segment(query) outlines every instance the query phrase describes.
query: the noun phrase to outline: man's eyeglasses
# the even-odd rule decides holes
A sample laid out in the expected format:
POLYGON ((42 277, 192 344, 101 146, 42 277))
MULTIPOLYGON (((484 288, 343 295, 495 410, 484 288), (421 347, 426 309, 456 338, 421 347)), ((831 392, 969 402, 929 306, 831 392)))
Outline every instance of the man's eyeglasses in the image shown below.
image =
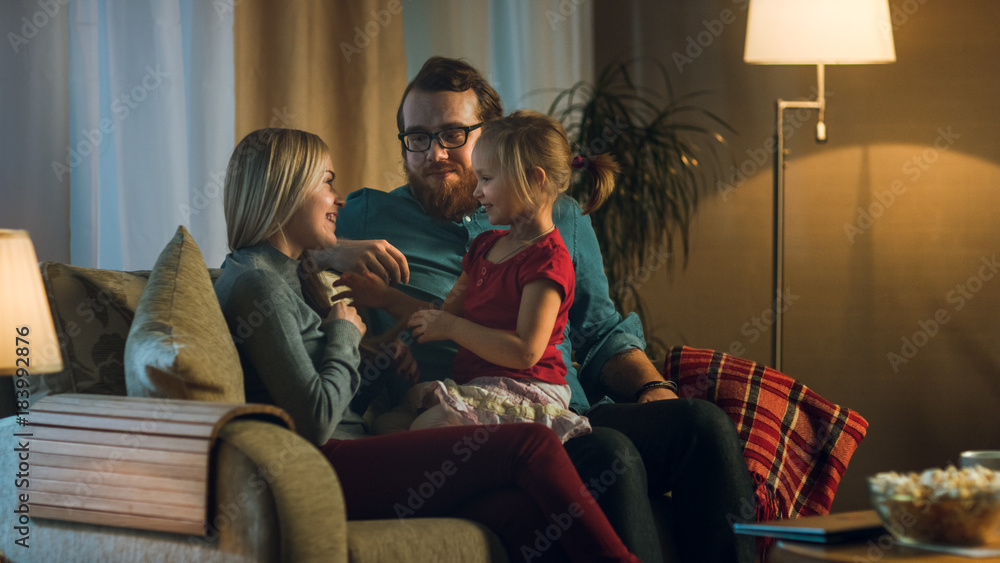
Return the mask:
POLYGON ((418 131, 402 133, 398 135, 406 150, 412 152, 423 152, 430 149, 432 141, 436 140, 443 149, 454 149, 462 147, 466 144, 470 132, 481 127, 484 123, 479 123, 474 125, 451 128, 432 133, 418 131))

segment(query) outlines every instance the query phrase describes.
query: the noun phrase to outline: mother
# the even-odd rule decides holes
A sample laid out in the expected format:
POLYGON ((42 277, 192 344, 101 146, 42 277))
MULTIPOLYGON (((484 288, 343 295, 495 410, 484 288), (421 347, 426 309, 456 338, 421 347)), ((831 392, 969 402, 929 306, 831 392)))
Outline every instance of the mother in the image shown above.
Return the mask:
POLYGON ((441 428, 367 438, 362 418, 350 409, 350 400, 360 386, 358 345, 366 327, 353 307, 339 300, 321 317, 303 298, 303 280, 307 279, 299 260, 305 250, 322 250, 335 244, 336 215, 344 203, 333 188, 334 172, 326 144, 312 133, 283 129, 264 129, 249 134, 234 149, 225 180, 225 212, 230 250, 215 288, 243 364, 247 401, 273 403, 288 411, 301 435, 319 446, 339 474, 350 519, 453 515, 471 518, 491 527, 501 538, 512 560, 538 558, 532 549, 537 533, 555 522, 556 515, 579 512, 578 520, 560 537, 560 546, 545 554, 544 560, 634 561, 584 487, 553 431, 536 424, 441 428), (449 475, 434 494, 417 509, 408 505, 407 496, 439 471, 449 475), (247 334, 248 318, 264 318, 247 334))

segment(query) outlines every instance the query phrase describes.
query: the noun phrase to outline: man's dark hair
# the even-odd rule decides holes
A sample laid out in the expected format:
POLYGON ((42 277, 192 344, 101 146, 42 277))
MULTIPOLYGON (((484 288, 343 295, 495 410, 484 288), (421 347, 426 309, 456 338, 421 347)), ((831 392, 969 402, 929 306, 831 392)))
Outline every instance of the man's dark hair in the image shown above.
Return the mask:
POLYGON ((479 102, 478 117, 480 121, 485 122, 497 119, 504 115, 499 95, 476 68, 461 60, 436 56, 428 59, 417 74, 405 89, 397 111, 397 126, 400 133, 404 132, 403 105, 408 94, 414 89, 430 92, 438 92, 442 91, 461 92, 471 89, 475 92, 479 102))

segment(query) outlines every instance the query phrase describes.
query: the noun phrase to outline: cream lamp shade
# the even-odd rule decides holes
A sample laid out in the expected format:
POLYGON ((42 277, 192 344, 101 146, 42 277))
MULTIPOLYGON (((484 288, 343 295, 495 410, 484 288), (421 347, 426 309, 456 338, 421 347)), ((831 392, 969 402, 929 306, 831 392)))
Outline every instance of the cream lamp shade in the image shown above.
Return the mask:
POLYGON ((34 248, 26 231, 0 229, 0 374, 5 376, 52 373, 63 370, 60 348, 34 248))
POLYGON ((744 57, 745 62, 763 64, 865 64, 894 62, 895 56, 888 0, 751 0, 749 4, 748 23, 744 57))

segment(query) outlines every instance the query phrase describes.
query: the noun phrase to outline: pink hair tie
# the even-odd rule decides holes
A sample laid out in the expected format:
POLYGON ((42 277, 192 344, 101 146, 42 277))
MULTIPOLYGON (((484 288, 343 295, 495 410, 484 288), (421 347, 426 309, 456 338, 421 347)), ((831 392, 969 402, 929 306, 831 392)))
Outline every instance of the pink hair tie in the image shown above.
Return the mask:
POLYGON ((581 169, 587 167, 587 161, 584 157, 580 156, 574 156, 571 162, 572 168, 577 169, 581 169))

